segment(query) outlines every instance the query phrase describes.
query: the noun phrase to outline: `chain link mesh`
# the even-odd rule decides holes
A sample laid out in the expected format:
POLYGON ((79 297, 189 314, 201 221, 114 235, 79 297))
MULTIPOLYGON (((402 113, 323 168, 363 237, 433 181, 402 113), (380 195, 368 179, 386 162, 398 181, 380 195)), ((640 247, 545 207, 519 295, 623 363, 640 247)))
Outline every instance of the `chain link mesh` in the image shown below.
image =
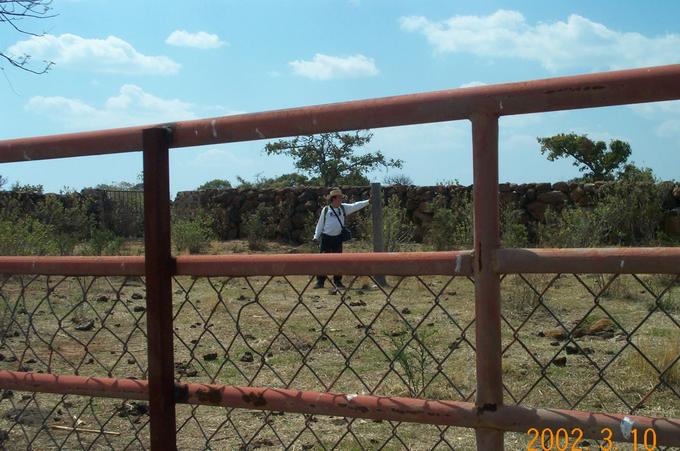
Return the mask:
MULTIPOLYGON (((145 296, 144 279, 136 277, 76 277, 22 275, 0 277, 0 368, 7 370, 76 375, 147 379, 145 296)), ((87 397, 14 392, 6 389, 0 398, 0 437, 7 449, 148 449, 148 404, 143 402, 87 397)))
POLYGON ((502 285, 503 370, 506 400, 525 405, 672 418, 680 416, 680 275, 581 275, 577 274, 535 275, 505 275, 502 285))
MULTIPOLYGON (((383 287, 370 277, 345 277, 346 288, 313 289, 314 277, 177 278, 175 296, 175 353, 178 379, 188 381, 349 393, 403 396, 439 399, 471 400, 474 394, 474 335, 473 285, 468 278, 434 277, 389 278, 389 286, 383 287)), ((308 449, 356 448, 361 449, 401 448, 416 449, 451 448, 461 440, 473 443, 474 433, 453 428, 342 418, 183 406, 178 412, 178 444, 198 438, 205 440, 205 447, 252 448, 260 446, 297 447, 308 449)))
MULTIPOLYGON (((345 277, 346 288, 313 289, 314 277, 177 277, 173 289, 176 377, 177 381, 470 401, 475 399, 474 283, 466 277, 389 277, 385 288, 369 277, 345 277)), ((680 411, 680 275, 551 275, 521 274, 502 277, 503 367, 506 403, 677 418, 680 411)), ((25 275, 0 277, 0 369, 127 378, 147 379, 145 296, 143 277, 54 277, 25 275)), ((198 406, 177 405, 178 449, 252 449, 269 447, 307 449, 473 449, 474 431, 459 428, 335 417, 198 406)), ((6 391, 0 397, 0 440, 7 449, 148 449, 148 405, 144 402, 6 391)), ((521 434, 506 434, 506 446, 525 446, 526 437, 521 434)))

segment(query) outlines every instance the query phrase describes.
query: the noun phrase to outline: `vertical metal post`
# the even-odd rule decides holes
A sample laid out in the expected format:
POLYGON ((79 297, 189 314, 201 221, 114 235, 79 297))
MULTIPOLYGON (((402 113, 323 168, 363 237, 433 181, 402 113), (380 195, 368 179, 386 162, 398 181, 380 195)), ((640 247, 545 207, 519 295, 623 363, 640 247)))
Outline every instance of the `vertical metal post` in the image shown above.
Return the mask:
MULTIPOLYGON (((486 114, 471 116, 473 145, 474 249, 476 360, 477 383, 476 402, 479 415, 494 411, 503 403, 501 346, 500 291, 500 277, 493 269, 492 259, 495 252, 500 246, 499 225, 498 166, 498 117, 486 114)), ((485 429, 477 429, 476 434, 478 451, 503 451, 503 433, 497 430, 485 429)))
POLYGON ((147 302, 148 370, 150 414, 151 449, 155 451, 176 450, 176 423, 174 393, 174 361, 172 315, 172 276, 174 272, 170 238, 169 146, 170 142, 170 132, 163 128, 143 129, 143 141, 145 252, 145 266, 147 302))
MULTIPOLYGON (((383 223, 383 207, 381 185, 380 183, 371 183, 371 195, 370 193, 372 215, 373 249, 374 252, 384 252, 384 241, 383 232, 384 228, 383 223)), ((384 275, 374 275, 374 278, 377 283, 382 286, 386 286, 386 280, 384 275)))

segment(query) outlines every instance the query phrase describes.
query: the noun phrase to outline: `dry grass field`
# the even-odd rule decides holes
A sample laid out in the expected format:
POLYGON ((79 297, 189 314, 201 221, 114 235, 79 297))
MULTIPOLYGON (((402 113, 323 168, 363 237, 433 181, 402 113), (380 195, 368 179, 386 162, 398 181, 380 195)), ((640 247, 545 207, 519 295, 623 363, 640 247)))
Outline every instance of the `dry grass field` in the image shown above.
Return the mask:
MULTIPOLYGON (((281 387, 310 390, 474 401, 474 284, 466 277, 388 277, 388 287, 378 287, 370 277, 345 277, 346 290, 313 289, 313 277, 194 278, 178 276, 174 285, 176 379, 183 381, 281 387)), ((680 283, 672 276, 508 275, 502 281, 505 403, 680 418, 680 283)), ((141 278, 63 278, 25 275, 0 278, 0 369, 132 378, 146 378, 145 291, 141 278)), ((474 449, 474 432, 465 429, 206 407, 178 406, 178 445, 180 449, 429 449, 474 449)), ((39 395, 5 391, 0 397, 0 438, 7 449, 145 449, 148 442, 148 416, 145 403, 73 396, 39 395)), ((527 434, 506 434, 507 449, 526 449, 527 434)), ((244 251, 244 243, 214 244, 213 253, 244 251)), ((291 252, 297 250, 273 244, 267 252, 291 252)))

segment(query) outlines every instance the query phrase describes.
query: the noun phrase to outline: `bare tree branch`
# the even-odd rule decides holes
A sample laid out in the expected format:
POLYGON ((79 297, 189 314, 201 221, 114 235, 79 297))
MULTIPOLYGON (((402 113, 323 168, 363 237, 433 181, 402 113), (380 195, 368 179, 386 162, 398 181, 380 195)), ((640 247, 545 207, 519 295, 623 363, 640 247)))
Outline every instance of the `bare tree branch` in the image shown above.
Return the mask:
MULTIPOLYGON (((21 34, 38 37, 45 36, 44 32, 37 33, 29 30, 23 26, 17 23, 21 21, 35 19, 45 19, 57 16, 51 13, 52 8, 51 6, 52 0, 0 0, 0 24, 5 23, 21 34)), ((51 61, 43 61, 44 65, 40 68, 36 69, 30 67, 31 56, 26 54, 22 55, 13 55, 0 51, 0 61, 5 60, 12 66, 33 74, 45 74, 55 63, 51 61)))

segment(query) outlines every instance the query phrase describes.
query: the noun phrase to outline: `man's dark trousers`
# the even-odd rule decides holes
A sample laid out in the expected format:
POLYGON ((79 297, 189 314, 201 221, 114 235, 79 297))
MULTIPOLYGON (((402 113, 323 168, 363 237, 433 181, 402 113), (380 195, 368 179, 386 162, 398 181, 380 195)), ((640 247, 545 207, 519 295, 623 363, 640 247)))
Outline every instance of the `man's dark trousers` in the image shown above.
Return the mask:
MULTIPOLYGON (((325 234, 322 234, 321 238, 320 247, 320 253, 343 253, 343 245, 341 235, 333 236, 325 234)), ((317 285, 323 285, 326 279, 326 275, 317 275, 317 285)), ((342 279, 342 275, 334 275, 333 278, 335 284, 337 285, 341 283, 342 279)))

